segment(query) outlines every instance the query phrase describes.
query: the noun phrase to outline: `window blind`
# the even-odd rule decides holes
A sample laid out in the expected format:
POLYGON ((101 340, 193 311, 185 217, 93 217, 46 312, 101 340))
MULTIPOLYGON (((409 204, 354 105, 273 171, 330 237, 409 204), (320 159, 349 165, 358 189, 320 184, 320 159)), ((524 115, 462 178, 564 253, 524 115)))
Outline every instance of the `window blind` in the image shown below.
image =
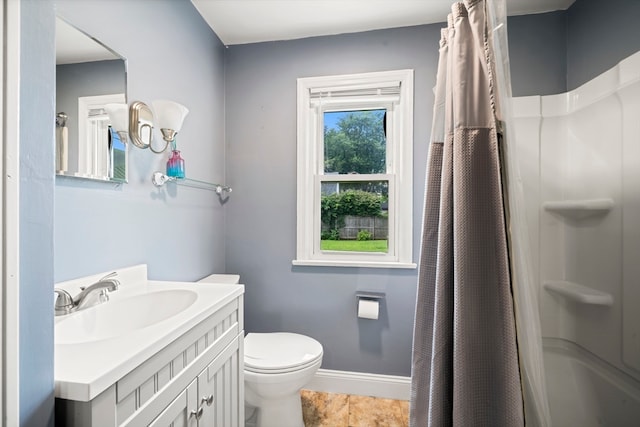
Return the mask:
POLYGON ((375 101, 380 102, 399 102, 400 98, 401 83, 398 81, 392 81, 388 82, 383 82, 372 84, 359 84, 329 87, 310 88, 310 102, 312 105, 346 103, 375 101))

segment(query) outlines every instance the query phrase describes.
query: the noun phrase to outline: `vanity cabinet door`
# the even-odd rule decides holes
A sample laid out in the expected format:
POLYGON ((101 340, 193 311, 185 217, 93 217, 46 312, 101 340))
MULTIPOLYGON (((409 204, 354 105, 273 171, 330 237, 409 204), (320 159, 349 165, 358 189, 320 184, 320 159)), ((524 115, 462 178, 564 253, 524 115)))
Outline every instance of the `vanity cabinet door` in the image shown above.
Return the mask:
POLYGON ((181 392, 149 426, 152 427, 194 427, 198 426, 196 416, 198 409, 197 381, 195 379, 186 389, 181 392))
POLYGON ((198 427, 237 427, 244 426, 244 385, 242 357, 243 332, 198 376, 198 403, 204 409, 198 427))

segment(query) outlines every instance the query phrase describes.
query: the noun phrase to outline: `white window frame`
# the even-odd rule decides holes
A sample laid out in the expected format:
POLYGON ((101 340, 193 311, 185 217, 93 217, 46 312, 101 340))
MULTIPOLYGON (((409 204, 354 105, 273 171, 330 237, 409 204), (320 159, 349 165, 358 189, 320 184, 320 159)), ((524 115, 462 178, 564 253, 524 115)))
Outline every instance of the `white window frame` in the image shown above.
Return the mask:
POLYGON ((111 103, 126 103, 125 93, 112 94, 78 97, 78 170, 78 174, 108 179, 112 177, 110 159, 111 153, 108 149, 108 128, 110 124, 109 118, 104 109, 105 105, 111 103))
POLYGON ((297 254, 291 264, 301 266, 333 266, 389 268, 416 268, 412 255, 413 228, 413 69, 331 76, 301 78, 297 79, 297 254), (362 181, 383 180, 389 182, 389 245, 387 253, 373 253, 320 250, 320 232, 321 228, 320 211, 321 181, 362 181), (381 174, 335 175, 324 174, 324 112, 331 111, 360 110, 366 109, 387 109, 387 145, 386 172, 381 174), (389 94, 384 88, 396 88, 393 94, 389 94), (318 99, 318 93, 328 94, 318 99))

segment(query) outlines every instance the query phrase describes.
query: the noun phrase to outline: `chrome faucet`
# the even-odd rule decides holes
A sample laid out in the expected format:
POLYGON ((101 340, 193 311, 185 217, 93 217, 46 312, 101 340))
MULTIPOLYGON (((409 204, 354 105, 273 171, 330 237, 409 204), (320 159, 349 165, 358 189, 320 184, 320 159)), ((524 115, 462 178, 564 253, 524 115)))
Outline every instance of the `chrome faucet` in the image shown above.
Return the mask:
POLYGON ((116 277, 117 273, 113 272, 98 280, 98 281, 86 287, 80 287, 81 291, 77 296, 73 297, 65 290, 59 288, 53 289, 57 296, 55 303, 55 315, 61 315, 68 314, 75 311, 90 307, 109 300, 108 293, 117 290, 120 284, 116 277))

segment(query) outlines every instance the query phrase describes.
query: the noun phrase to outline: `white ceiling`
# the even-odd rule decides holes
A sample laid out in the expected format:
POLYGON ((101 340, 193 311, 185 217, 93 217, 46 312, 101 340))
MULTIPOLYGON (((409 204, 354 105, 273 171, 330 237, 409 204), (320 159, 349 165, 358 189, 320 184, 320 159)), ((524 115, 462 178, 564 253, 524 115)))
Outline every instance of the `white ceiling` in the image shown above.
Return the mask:
MULTIPOLYGON (((454 0, 190 0, 225 45, 243 44, 267 41, 294 39, 315 36, 347 33, 441 22, 445 22, 454 0)), ((575 0, 506 0, 508 15, 518 15, 567 9, 575 0)))

